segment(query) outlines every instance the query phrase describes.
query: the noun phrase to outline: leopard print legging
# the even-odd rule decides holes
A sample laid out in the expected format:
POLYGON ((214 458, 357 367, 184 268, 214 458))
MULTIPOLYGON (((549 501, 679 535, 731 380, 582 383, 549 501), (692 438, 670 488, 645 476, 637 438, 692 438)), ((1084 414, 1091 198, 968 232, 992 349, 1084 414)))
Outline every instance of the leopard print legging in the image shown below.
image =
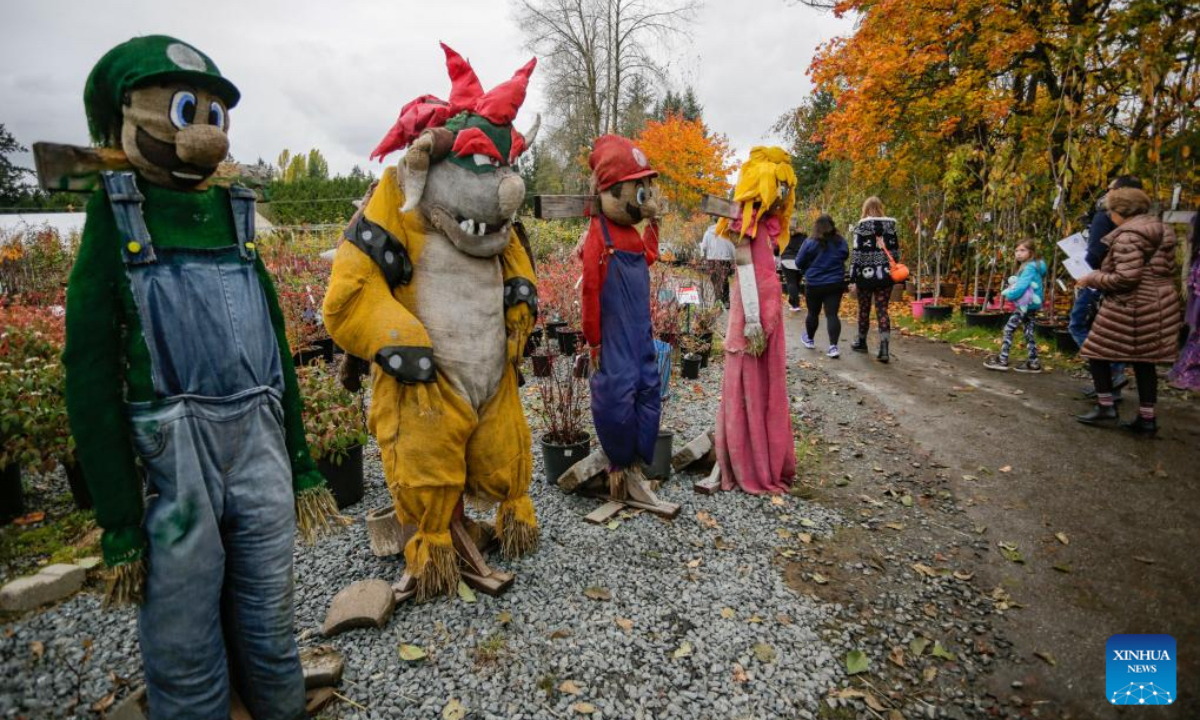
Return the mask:
POLYGON ((874 305, 876 311, 878 327, 881 334, 890 333, 890 317, 888 311, 888 305, 892 288, 888 286, 865 291, 859 289, 858 294, 858 332, 859 338, 866 338, 869 330, 871 305, 874 305), (865 295, 870 292, 869 298, 865 295))

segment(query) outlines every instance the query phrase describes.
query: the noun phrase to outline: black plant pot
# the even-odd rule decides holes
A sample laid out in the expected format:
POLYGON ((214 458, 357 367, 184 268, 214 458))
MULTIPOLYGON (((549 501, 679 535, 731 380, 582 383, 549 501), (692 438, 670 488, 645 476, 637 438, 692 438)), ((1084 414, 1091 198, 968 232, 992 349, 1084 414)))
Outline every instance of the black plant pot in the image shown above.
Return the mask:
POLYGON ((551 375, 553 363, 553 356, 549 355, 533 355, 531 359, 534 377, 548 377, 551 375))
POLYGON ((77 508, 81 510, 88 510, 95 506, 84 476, 82 467, 78 462, 65 466, 65 472, 73 499, 77 508))
POLYGON ((575 356, 573 370, 574 377, 582 379, 586 379, 590 377, 590 359, 587 353, 583 353, 575 356))
POLYGON ((20 466, 14 463, 0 469, 0 525, 7 525, 13 520, 25 514, 25 505, 20 466))
POLYGON ((934 305, 930 304, 925 306, 923 314, 923 319, 928 322, 934 322, 943 321, 950 318, 952 314, 953 307, 949 305, 934 305))
POLYGON ((571 330, 560 329, 557 335, 558 344, 561 352, 565 355, 574 355, 578 346, 579 333, 571 330))
POLYGON ((698 378, 701 365, 701 357, 697 355, 685 355, 682 361, 682 378, 693 380, 698 378))
POLYGON ((711 348, 705 352, 700 355, 700 368, 703 369, 708 367, 711 353, 711 348))
POLYGON ((984 312, 969 312, 966 316, 966 322, 967 326, 997 329, 1004 327, 1010 314, 991 311, 984 312))
POLYGON ((335 464, 331 458, 321 458, 317 463, 318 469, 326 479, 327 484, 337 503, 339 509, 358 503, 364 495, 363 446, 359 445, 350 449, 339 464, 335 464))
POLYGON ((982 311, 983 306, 979 304, 965 303, 961 303, 959 307, 960 309, 960 315, 965 318, 969 313, 977 313, 982 311))
POLYGON ((1079 352, 1079 347, 1074 338, 1066 328, 1057 328, 1054 333, 1055 341, 1060 352, 1073 355, 1079 352))
POLYGON ((656 441, 653 459, 651 463, 645 470, 646 477, 654 479, 669 479, 671 472, 671 461, 673 453, 673 433, 661 430, 656 441))
POLYGON ((590 436, 586 433, 582 433, 582 439, 574 443, 563 445, 549 443, 543 438, 541 442, 544 465, 544 475, 547 482, 553 483, 575 464, 586 457, 590 450, 590 436))
POLYGON ((545 323, 546 340, 550 341, 558 340, 557 339, 559 331, 567 327, 568 323, 560 321, 545 323))

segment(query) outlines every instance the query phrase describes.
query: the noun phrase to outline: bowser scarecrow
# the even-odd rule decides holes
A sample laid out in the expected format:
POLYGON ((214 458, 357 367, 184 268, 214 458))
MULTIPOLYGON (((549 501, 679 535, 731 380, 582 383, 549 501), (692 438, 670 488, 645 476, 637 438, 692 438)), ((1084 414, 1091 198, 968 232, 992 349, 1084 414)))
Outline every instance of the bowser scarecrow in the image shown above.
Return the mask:
POLYGON ((596 140, 589 158, 596 209, 581 247, 583 272, 581 301, 584 336, 590 348, 594 372, 591 378, 591 402, 594 425, 607 465, 609 499, 672 517, 678 512, 677 506, 660 502, 650 488, 642 468, 652 462, 661 419, 661 384, 650 316, 650 267, 658 258, 658 196, 653 182, 658 173, 650 165, 644 153, 631 140, 615 135, 605 135, 596 140), (635 225, 648 220, 646 230, 640 234, 635 225))
POLYGON ((371 361, 373 395, 368 426, 380 445, 385 475, 401 525, 411 534, 404 547, 406 570, 397 586, 398 597, 415 594, 418 601, 455 593, 461 578, 473 584, 489 571, 478 555, 479 531, 463 517, 462 498, 497 507, 494 531, 506 558, 533 551, 539 532, 528 488, 532 471, 531 438, 518 393, 518 364, 538 311, 535 279, 530 257, 513 231, 512 220, 524 199, 524 184, 512 165, 531 142, 512 127, 536 60, 520 68, 511 79, 486 92, 468 61, 442 44, 452 87, 448 102, 426 94, 404 106, 394 126, 370 156, 374 159, 408 148, 397 167, 388 167, 335 254, 331 281, 323 306, 325 323, 335 341, 350 354, 371 361))
POLYGON ((342 525, 336 506, 307 448, 298 387, 275 290, 254 244, 255 193, 243 187, 219 187, 209 181, 228 152, 229 115, 240 94, 209 57, 188 44, 167 36, 137 37, 110 50, 93 68, 85 86, 84 102, 92 138, 125 170, 106 170, 88 205, 82 241, 67 289, 66 397, 77 453, 95 503, 105 563, 114 571, 108 602, 141 602, 138 624, 151 718, 227 718, 234 684, 254 718, 291 720, 305 716, 304 681, 293 631, 293 539, 297 526, 309 538, 342 525))

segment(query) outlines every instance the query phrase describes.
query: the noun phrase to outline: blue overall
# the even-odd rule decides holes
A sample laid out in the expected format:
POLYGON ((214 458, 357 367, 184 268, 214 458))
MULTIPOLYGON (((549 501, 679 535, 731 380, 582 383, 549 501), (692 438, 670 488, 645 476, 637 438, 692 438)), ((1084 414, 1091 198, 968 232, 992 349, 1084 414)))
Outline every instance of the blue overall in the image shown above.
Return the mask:
POLYGON ((128 404, 133 441, 147 475, 147 507, 144 524, 148 539, 146 596, 139 615, 139 631, 151 718, 228 718, 231 668, 244 702, 256 720, 292 720, 305 717, 303 678, 293 631, 293 555, 295 516, 291 470, 284 435, 282 362, 263 289, 257 276, 253 238, 253 193, 239 188, 230 189, 238 244, 218 249, 155 248, 141 212, 142 198, 131 173, 105 173, 104 180, 123 244, 126 271, 151 359, 155 401, 128 404))
POLYGON ((659 429, 661 410, 660 377, 649 311, 650 275, 644 254, 614 249, 606 219, 601 216, 599 220, 607 250, 607 272, 600 296, 601 338, 600 370, 591 377, 592 410, 595 429, 602 448, 614 467, 624 468, 634 465, 639 459, 645 464, 651 463, 659 429))

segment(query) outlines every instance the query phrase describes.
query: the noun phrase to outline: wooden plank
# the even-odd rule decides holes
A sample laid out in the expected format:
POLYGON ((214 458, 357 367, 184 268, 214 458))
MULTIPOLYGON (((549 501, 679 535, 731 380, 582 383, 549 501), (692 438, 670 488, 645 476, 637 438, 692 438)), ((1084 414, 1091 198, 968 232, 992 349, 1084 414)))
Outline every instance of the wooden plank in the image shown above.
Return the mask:
POLYGON ((40 187, 47 192, 92 192, 100 186, 99 172, 106 170, 127 170, 133 168, 124 152, 116 149, 83 147, 47 142, 34 142, 33 153, 40 187))
POLYGON ((1169 224, 1190 224, 1193 220, 1196 211, 1186 210, 1184 211, 1177 210, 1173 211, 1167 211, 1163 213, 1163 222, 1169 224))
POLYGON ((510 588, 514 581, 514 576, 505 572, 494 570, 488 575, 480 575, 465 569, 461 571, 461 578, 468 586, 477 591, 493 597, 503 594, 510 588))
POLYGON ((417 583, 415 578, 406 571, 403 574, 398 582, 392 585, 393 594, 395 603, 398 604, 415 596, 417 583))
POLYGON ((700 206, 700 211, 711 216, 733 219, 737 217, 740 209, 738 203, 728 199, 712 195, 705 195, 702 199, 700 206))
POLYGON ((582 217, 594 214, 595 206, 595 197, 590 195, 540 195, 533 198, 534 216, 540 219, 560 219, 582 217))
POLYGON ((676 504, 660 501, 657 503, 646 503, 631 498, 621 501, 611 501, 607 504, 623 504, 636 509, 640 509, 669 519, 673 519, 680 513, 680 506, 676 504))
POLYGON ((716 493, 720 487, 720 466, 716 465, 708 476, 704 480, 698 481, 694 484, 693 488, 695 492, 708 495, 716 493))
POLYGON ((587 515, 584 519, 588 522, 594 524, 604 524, 625 507, 625 503, 610 500, 587 515))

